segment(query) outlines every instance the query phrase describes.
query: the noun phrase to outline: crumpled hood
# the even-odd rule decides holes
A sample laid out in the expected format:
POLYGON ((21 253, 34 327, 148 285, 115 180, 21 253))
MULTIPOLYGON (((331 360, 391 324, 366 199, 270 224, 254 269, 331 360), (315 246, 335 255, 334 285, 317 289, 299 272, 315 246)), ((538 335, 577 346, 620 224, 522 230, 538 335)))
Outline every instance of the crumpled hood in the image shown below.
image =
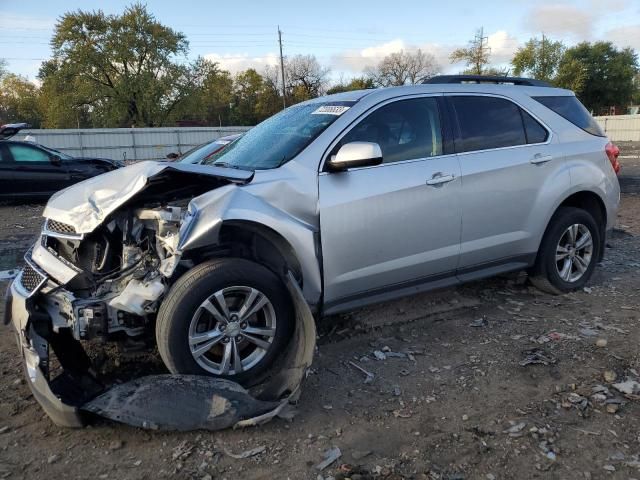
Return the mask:
POLYGON ((112 171, 86 180, 58 192, 51 197, 42 216, 73 226, 77 233, 89 233, 101 224, 105 218, 154 182, 166 180, 168 188, 172 186, 188 187, 190 176, 195 181, 210 180, 212 189, 224 184, 232 183, 243 184, 248 183, 253 177, 254 173, 249 171, 204 165, 146 161, 112 171))

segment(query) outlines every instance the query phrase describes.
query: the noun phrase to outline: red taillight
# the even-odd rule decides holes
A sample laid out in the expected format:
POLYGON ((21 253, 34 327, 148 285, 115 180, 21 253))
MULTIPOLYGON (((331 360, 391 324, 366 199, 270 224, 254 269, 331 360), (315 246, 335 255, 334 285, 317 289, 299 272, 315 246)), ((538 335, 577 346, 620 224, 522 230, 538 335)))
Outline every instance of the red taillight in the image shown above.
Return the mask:
POLYGON ((621 168, 621 166, 618 160, 618 155, 619 157, 620 152, 619 148, 610 141, 605 147, 605 151, 608 158, 612 166, 615 173, 618 174, 621 168))

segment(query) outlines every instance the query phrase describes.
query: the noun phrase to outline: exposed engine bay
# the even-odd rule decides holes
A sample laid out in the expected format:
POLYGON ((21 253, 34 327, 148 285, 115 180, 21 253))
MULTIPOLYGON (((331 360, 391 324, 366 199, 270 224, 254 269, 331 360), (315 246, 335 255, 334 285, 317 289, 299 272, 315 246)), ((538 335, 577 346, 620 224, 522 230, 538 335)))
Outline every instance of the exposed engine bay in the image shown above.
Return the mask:
POLYGON ((78 272, 63 288, 54 288, 45 298, 44 307, 52 320, 54 332, 61 328, 71 328, 74 337, 79 340, 86 340, 121 332, 129 336, 140 335, 158 309, 160 300, 168 287, 168 280, 174 272, 180 257, 176 250, 178 243, 180 225, 186 212, 186 206, 160 206, 152 208, 123 209, 112 216, 111 220, 85 236, 64 232, 69 230, 68 226, 47 219, 41 239, 42 246, 78 272))

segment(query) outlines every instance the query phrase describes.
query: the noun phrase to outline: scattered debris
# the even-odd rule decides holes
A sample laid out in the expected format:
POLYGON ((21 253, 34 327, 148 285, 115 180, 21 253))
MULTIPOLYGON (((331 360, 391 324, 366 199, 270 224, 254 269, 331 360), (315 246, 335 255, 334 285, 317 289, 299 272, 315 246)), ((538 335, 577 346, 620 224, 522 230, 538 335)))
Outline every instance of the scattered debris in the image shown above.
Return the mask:
POLYGON ((526 422, 522 422, 514 424, 512 421, 512 426, 509 428, 503 431, 503 433, 506 433, 510 435, 508 436, 515 437, 519 437, 524 435, 523 429, 526 427, 526 422))
POLYGON ((374 357, 378 360, 386 360, 387 357, 385 353, 379 350, 375 350, 373 353, 374 357))
POLYGON ((635 396, 640 394, 640 383, 637 381, 629 378, 625 381, 620 383, 613 384, 612 387, 622 393, 635 396))
MULTIPOLYGON (((194 445, 191 444, 185 440, 173 449, 172 458, 174 461, 179 460, 183 460, 189 457, 194 449, 194 445)), ((243 458, 245 457, 240 457, 243 458)))
POLYGON ((611 370, 606 370, 603 375, 604 379, 606 382, 611 383, 615 381, 617 377, 617 373, 611 370))
POLYGON ((526 356, 520 363, 521 366, 526 366, 532 364, 537 364, 548 365, 556 363, 555 359, 542 350, 538 348, 534 348, 525 351, 524 353, 526 356))
POLYGON ((337 447, 333 447, 324 453, 324 460, 314 466, 314 468, 320 471, 324 470, 326 468, 340 458, 342 455, 341 449, 337 447))
POLYGON ((488 325, 488 323, 484 316, 473 321, 469 324, 469 326, 477 328, 484 327, 488 325))
POLYGON ((267 448, 264 446, 260 446, 255 448, 244 451, 238 454, 235 454, 224 448, 224 453, 229 456, 235 459, 242 459, 249 458, 264 452, 267 448))
POLYGON ((608 343, 607 339, 603 338, 598 338, 596 341, 596 346, 600 348, 606 347, 608 343))
POLYGON ((364 382, 366 384, 372 383, 375 379, 375 375, 373 373, 366 370, 354 362, 350 361, 347 363, 366 375, 364 382))

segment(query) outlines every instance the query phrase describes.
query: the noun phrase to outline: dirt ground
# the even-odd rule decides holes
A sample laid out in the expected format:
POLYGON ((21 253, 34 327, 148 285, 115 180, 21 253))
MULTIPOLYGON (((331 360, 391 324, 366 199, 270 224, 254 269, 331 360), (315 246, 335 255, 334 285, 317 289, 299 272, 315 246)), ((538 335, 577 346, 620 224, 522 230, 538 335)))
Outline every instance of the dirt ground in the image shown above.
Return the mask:
MULTIPOLYGON (((516 276, 493 279, 380 305, 322 321, 313 371, 305 385, 296 417, 290 422, 278 419, 262 427, 224 432, 159 433, 101 421, 78 431, 55 427, 38 406, 24 381, 12 331, 4 326, 0 336, 0 478, 49 478, 133 479, 154 478, 203 479, 530 479, 640 479, 640 397, 620 393, 613 384, 640 377, 640 145, 621 145, 623 199, 617 229, 608 244, 606 256, 586 290, 558 297, 540 293, 516 276), (320 472, 316 466, 333 447, 340 448, 340 458, 320 472), (369 384, 355 364, 376 376, 369 384), (543 363, 522 365, 527 358, 543 363), (247 458, 232 457, 247 451, 247 458)), ((0 206, 0 271, 16 265, 41 224, 41 205, 0 206)))

